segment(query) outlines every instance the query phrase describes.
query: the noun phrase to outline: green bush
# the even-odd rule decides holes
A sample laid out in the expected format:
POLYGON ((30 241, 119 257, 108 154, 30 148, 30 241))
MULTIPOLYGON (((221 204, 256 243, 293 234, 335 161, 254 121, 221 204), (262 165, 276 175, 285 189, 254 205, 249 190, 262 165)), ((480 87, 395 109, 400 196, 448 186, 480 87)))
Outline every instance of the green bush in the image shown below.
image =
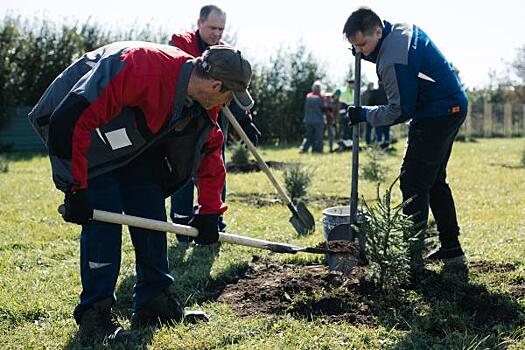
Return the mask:
POLYGON ((6 158, 0 155, 0 173, 7 173, 9 170, 9 164, 6 158))
POLYGON ((403 208, 408 204, 409 200, 395 206, 391 203, 392 189, 399 178, 397 178, 386 191, 384 195, 380 195, 380 184, 377 185, 377 193, 374 207, 370 205, 363 199, 362 212, 365 224, 359 229, 366 235, 366 257, 370 264, 372 278, 380 290, 391 291, 403 284, 408 282, 412 271, 416 272, 422 270, 423 264, 421 256, 422 250, 420 243, 420 234, 413 233, 413 224, 409 217, 403 214, 403 208))
POLYGON ((245 146, 239 141, 234 144, 231 148, 232 155, 231 158, 232 163, 237 166, 244 166, 248 164, 249 164, 249 152, 245 146))
POLYGON ((378 145, 374 145, 369 148, 366 154, 369 160, 362 168, 362 177, 366 180, 373 182, 384 182, 385 176, 387 169, 381 162, 381 160, 384 156, 384 152, 378 145))
POLYGON ((311 183, 312 175, 313 175, 311 171, 302 168, 300 164, 296 164, 291 166, 284 171, 285 183, 285 187, 293 203, 299 200, 307 200, 307 190, 311 183))

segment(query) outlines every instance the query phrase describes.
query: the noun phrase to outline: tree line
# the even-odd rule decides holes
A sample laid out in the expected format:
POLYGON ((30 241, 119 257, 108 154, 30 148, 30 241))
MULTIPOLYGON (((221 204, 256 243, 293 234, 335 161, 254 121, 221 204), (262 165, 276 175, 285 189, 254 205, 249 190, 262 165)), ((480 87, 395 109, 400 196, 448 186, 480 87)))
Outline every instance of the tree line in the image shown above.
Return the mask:
MULTIPOLYGON (((8 116, 9 107, 22 106, 33 106, 53 80, 69 65, 83 54, 111 42, 123 40, 141 40, 167 44, 169 35, 146 26, 143 30, 132 30, 128 32, 117 32, 104 29, 101 25, 88 22, 80 24, 57 24, 45 19, 36 18, 29 20, 18 17, 5 16, 0 25, 0 129, 8 116)), ((266 64, 254 64, 252 81, 250 91, 256 103, 254 110, 255 120, 263 135, 263 143, 285 143, 297 141, 302 137, 302 124, 304 97, 315 80, 324 78, 326 74, 312 54, 305 49, 304 45, 299 45, 293 52, 281 47, 266 64)))
MULTIPOLYGON (((146 25, 139 29, 132 29, 128 31, 111 31, 89 20, 80 24, 58 24, 48 20, 39 18, 27 19, 21 17, 5 16, 0 23, 0 129, 8 116, 8 107, 25 106, 33 106, 52 81, 71 63, 85 53, 111 42, 123 40, 141 40, 167 44, 170 34, 146 25)), ((303 137, 303 114, 304 98, 315 80, 326 81, 326 71, 307 48, 300 44, 294 48, 280 48, 263 64, 254 64, 252 81, 250 89, 256 103, 254 110, 255 120, 263 135, 263 142, 275 144, 295 142, 303 137)), ((513 60, 508 62, 506 71, 498 73, 493 72, 489 75, 491 82, 488 87, 468 91, 470 102, 483 102, 499 103, 504 102, 525 103, 525 45, 518 50, 513 60)), ((234 43, 235 35, 229 41, 234 43)), ((348 76, 353 76, 350 68, 348 76)))

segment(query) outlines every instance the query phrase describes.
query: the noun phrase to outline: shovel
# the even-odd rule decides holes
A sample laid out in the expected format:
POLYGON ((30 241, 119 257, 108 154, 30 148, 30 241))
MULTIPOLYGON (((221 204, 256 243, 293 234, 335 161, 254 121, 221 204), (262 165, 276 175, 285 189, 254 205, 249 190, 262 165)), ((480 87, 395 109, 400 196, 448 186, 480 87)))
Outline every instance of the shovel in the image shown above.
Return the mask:
MULTIPOLYGON (((358 224, 357 211, 358 213, 358 178, 359 156, 359 122, 353 126, 352 145, 352 172, 351 183, 350 206, 350 220, 349 225, 352 231, 354 227, 358 224)), ((357 107, 361 106, 360 83, 361 85, 361 53, 356 53, 355 56, 354 72, 355 76, 354 87, 354 105, 357 107)), ((365 260, 365 237, 362 233, 358 235, 359 241, 361 259, 365 260)), ((353 234, 354 238, 357 235, 353 234)))
MULTIPOLYGON (((93 213, 93 220, 109 223, 119 224, 158 231, 165 232, 170 232, 191 237, 197 237, 199 233, 197 229, 191 226, 177 224, 134 216, 104 211, 95 209, 93 213)), ((336 253, 328 249, 311 247, 298 247, 291 245, 269 241, 238 235, 221 232, 219 234, 219 241, 234 244, 250 247, 269 250, 278 253, 286 253, 295 254, 301 252, 319 254, 329 254, 336 253)), ((58 212, 63 215, 65 209, 63 205, 59 205, 58 212)))
POLYGON ((222 110, 241 138, 256 159, 260 168, 267 176, 293 215, 289 220, 292 225, 298 234, 303 235, 314 232, 315 230, 315 221, 311 213, 302 202, 298 202, 295 206, 294 204, 286 193, 282 186, 279 184, 267 165, 258 153, 255 147, 251 142, 248 137, 227 106, 223 106, 222 110))

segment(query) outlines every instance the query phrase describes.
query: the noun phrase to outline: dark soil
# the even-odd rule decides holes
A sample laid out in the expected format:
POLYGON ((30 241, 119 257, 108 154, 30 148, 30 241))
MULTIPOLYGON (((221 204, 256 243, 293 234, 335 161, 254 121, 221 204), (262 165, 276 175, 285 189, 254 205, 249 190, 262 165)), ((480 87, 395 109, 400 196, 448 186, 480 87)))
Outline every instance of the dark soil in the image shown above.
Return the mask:
POLYGON ((311 319, 320 317, 333 321, 342 321, 372 325, 376 325, 376 319, 362 294, 362 287, 360 282, 364 274, 362 268, 356 268, 351 275, 345 276, 338 272, 330 271, 323 265, 303 266, 286 264, 282 265, 267 261, 262 261, 252 267, 245 277, 234 284, 226 286, 218 300, 231 306, 235 312, 242 316, 252 316, 260 314, 282 314, 287 313, 297 317, 311 319))
MULTIPOLYGON (((420 308, 434 308, 450 302, 454 317, 470 318, 476 327, 491 327, 497 324, 514 324, 525 317, 525 309, 515 300, 524 297, 525 287, 520 281, 508 287, 512 296, 491 292, 482 286, 469 283, 461 278, 455 278, 428 270, 424 270, 414 283, 397 290, 394 295, 380 293, 369 279, 365 267, 356 266, 348 276, 336 271, 331 271, 324 265, 307 265, 279 264, 266 258, 261 260, 257 258, 238 279, 212 286, 206 292, 211 298, 227 304, 241 317, 290 314, 294 317, 308 320, 319 319, 331 322, 345 322, 375 326, 381 324, 391 327, 398 324, 399 316, 406 320, 418 320, 420 308), (419 297, 413 298, 415 292, 419 297)), ((511 271, 513 267, 484 262, 473 262, 470 267, 476 271, 494 271, 495 266, 505 272, 511 271)), ((449 316, 438 314, 427 316, 433 322, 432 327, 441 327, 440 320, 449 316)), ((338 241, 329 249, 334 249, 339 245, 338 241)))
POLYGON ((513 264, 507 263, 498 263, 486 261, 471 261, 469 264, 469 270, 473 271, 485 273, 490 272, 510 272, 515 270, 517 268, 513 264))
POLYGON ((511 285, 509 288, 510 292, 512 296, 518 299, 525 299, 525 284, 521 284, 517 285, 511 285))
MULTIPOLYGON (((236 165, 231 162, 227 162, 226 167, 227 172, 234 173, 242 173, 257 172, 261 170, 257 162, 251 160, 248 164, 242 165, 236 165)), ((297 163, 288 162, 266 161, 267 166, 272 169, 280 170, 293 165, 297 163)))
POLYGON ((327 242, 322 242, 317 245, 316 248, 327 249, 335 253, 344 254, 351 254, 357 256, 359 255, 359 245, 351 241, 345 240, 334 240, 327 242))
MULTIPOLYGON (((277 193, 272 191, 272 192, 264 194, 258 193, 251 193, 243 192, 237 193, 233 192, 228 194, 228 201, 241 201, 257 207, 269 206, 278 204, 283 205, 282 200, 278 197, 277 193)), ((307 205, 317 206, 325 208, 345 205, 349 204, 349 196, 345 196, 312 195, 308 197, 307 205)))

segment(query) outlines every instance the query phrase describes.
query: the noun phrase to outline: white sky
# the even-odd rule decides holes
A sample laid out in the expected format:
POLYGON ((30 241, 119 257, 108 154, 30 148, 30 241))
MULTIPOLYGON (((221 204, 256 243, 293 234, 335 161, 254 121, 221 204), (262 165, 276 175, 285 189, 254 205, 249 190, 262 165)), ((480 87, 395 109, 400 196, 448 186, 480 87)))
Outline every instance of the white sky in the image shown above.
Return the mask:
MULTIPOLYGON (((483 87, 489 83, 488 74, 491 69, 503 71, 505 62, 511 61, 516 55, 516 49, 525 45, 525 32, 523 24, 525 11, 525 0, 477 1, 446 0, 436 1, 381 0, 356 2, 350 1, 277 1, 273 0, 255 1, 226 0, 210 1, 144 0, 140 1, 106 0, 73 1, 69 0, 1 0, 0 5, 0 17, 8 13, 25 17, 41 16, 58 21, 79 19, 82 23, 88 16, 98 23, 109 28, 130 28, 133 24, 142 26, 148 23, 155 29, 160 28, 167 32, 178 32, 193 29, 201 6, 212 2, 227 12, 227 32, 237 34, 237 45, 252 61, 264 63, 281 46, 294 48, 301 40, 319 59, 326 67, 332 81, 339 83, 344 79, 349 64, 354 64, 348 49, 349 44, 343 39, 342 28, 351 11, 361 5, 369 6, 378 13, 381 18, 394 22, 409 22, 420 26, 432 39, 444 54, 460 71, 461 78, 467 87, 483 87)), ((376 81, 374 66, 364 62, 363 71, 369 80, 376 81)))

